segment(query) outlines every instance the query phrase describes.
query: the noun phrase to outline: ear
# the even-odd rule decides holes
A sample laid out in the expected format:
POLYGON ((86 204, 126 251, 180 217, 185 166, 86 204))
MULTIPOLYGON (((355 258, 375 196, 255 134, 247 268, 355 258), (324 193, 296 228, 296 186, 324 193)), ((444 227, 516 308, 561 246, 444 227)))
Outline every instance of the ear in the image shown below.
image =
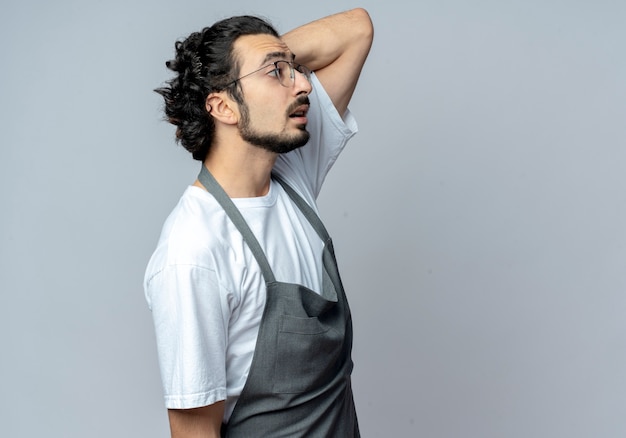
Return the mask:
POLYGON ((232 125, 237 124, 239 119, 238 107, 236 103, 228 96, 226 92, 220 92, 212 93, 207 96, 205 103, 205 107, 207 111, 215 120, 225 124, 232 125))

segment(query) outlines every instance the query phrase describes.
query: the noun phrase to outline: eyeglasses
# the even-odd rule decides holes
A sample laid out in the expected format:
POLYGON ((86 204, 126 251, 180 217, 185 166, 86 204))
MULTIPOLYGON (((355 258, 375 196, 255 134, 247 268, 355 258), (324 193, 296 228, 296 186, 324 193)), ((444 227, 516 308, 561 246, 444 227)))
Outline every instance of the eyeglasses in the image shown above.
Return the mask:
POLYGON ((297 71, 305 76, 310 83, 311 71, 307 66, 284 60, 280 60, 264 66, 252 72, 242 76, 228 84, 227 87, 247 77, 267 68, 272 65, 276 68, 266 73, 267 74, 276 77, 281 85, 289 88, 294 86, 295 82, 295 71, 297 71))

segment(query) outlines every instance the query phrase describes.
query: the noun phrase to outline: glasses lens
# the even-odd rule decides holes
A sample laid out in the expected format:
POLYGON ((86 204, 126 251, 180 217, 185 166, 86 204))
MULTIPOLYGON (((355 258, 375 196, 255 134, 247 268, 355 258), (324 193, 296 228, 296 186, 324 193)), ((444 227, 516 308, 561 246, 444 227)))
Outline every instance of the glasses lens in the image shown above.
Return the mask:
POLYGON ((280 83, 284 86, 289 87, 293 84, 293 70, 289 62, 283 61, 279 61, 275 64, 278 70, 280 83))
POLYGON ((305 66, 286 61, 277 61, 275 64, 277 68, 278 72, 278 77, 281 84, 286 87, 292 87, 295 82, 295 70, 304 75, 310 83, 311 71, 305 66))
POLYGON ((311 70, 309 70, 306 66, 298 64, 295 64, 294 66, 296 70, 302 74, 310 81, 311 74, 311 70))

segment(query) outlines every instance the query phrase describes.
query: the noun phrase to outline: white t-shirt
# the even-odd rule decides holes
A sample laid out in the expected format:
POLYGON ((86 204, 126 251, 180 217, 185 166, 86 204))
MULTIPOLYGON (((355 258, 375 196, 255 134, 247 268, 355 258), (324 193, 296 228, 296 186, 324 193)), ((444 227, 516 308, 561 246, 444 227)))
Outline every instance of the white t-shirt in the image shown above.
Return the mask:
MULTIPOLYGON (((226 399, 225 422, 229 417, 248 376, 265 301, 265 282, 257 263, 240 233, 211 194, 195 186, 189 186, 165 223, 156 249, 147 267, 144 284, 146 298, 153 316, 166 408, 185 409, 209 405, 226 399)), ((233 199, 264 251, 277 281, 302 284, 315 291, 321 291, 321 255, 323 243, 280 185, 272 180, 268 194, 262 197, 233 199)), ((315 201, 326 175, 346 143, 357 131, 356 122, 348 110, 341 118, 314 74, 307 130, 312 134, 307 145, 278 158, 274 168, 315 210, 315 201)))

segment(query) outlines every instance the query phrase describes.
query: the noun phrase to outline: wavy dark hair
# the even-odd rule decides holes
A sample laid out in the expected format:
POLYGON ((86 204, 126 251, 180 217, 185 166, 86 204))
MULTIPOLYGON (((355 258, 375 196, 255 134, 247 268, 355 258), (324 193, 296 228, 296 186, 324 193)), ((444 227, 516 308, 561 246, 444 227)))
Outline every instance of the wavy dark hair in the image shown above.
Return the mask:
POLYGON ((176 126, 176 138, 192 155, 195 160, 204 160, 212 142, 215 126, 212 118, 207 111, 204 104, 209 93, 226 90, 233 99, 239 103, 243 102, 239 86, 230 86, 239 75, 239 63, 233 51, 233 45, 236 39, 244 35, 267 34, 279 37, 277 31, 267 22, 257 17, 249 16, 237 16, 223 20, 192 34, 184 40, 175 42, 175 59, 166 62, 166 66, 178 75, 166 82, 166 86, 153 90, 163 96, 165 103, 164 109, 166 120, 176 126))

